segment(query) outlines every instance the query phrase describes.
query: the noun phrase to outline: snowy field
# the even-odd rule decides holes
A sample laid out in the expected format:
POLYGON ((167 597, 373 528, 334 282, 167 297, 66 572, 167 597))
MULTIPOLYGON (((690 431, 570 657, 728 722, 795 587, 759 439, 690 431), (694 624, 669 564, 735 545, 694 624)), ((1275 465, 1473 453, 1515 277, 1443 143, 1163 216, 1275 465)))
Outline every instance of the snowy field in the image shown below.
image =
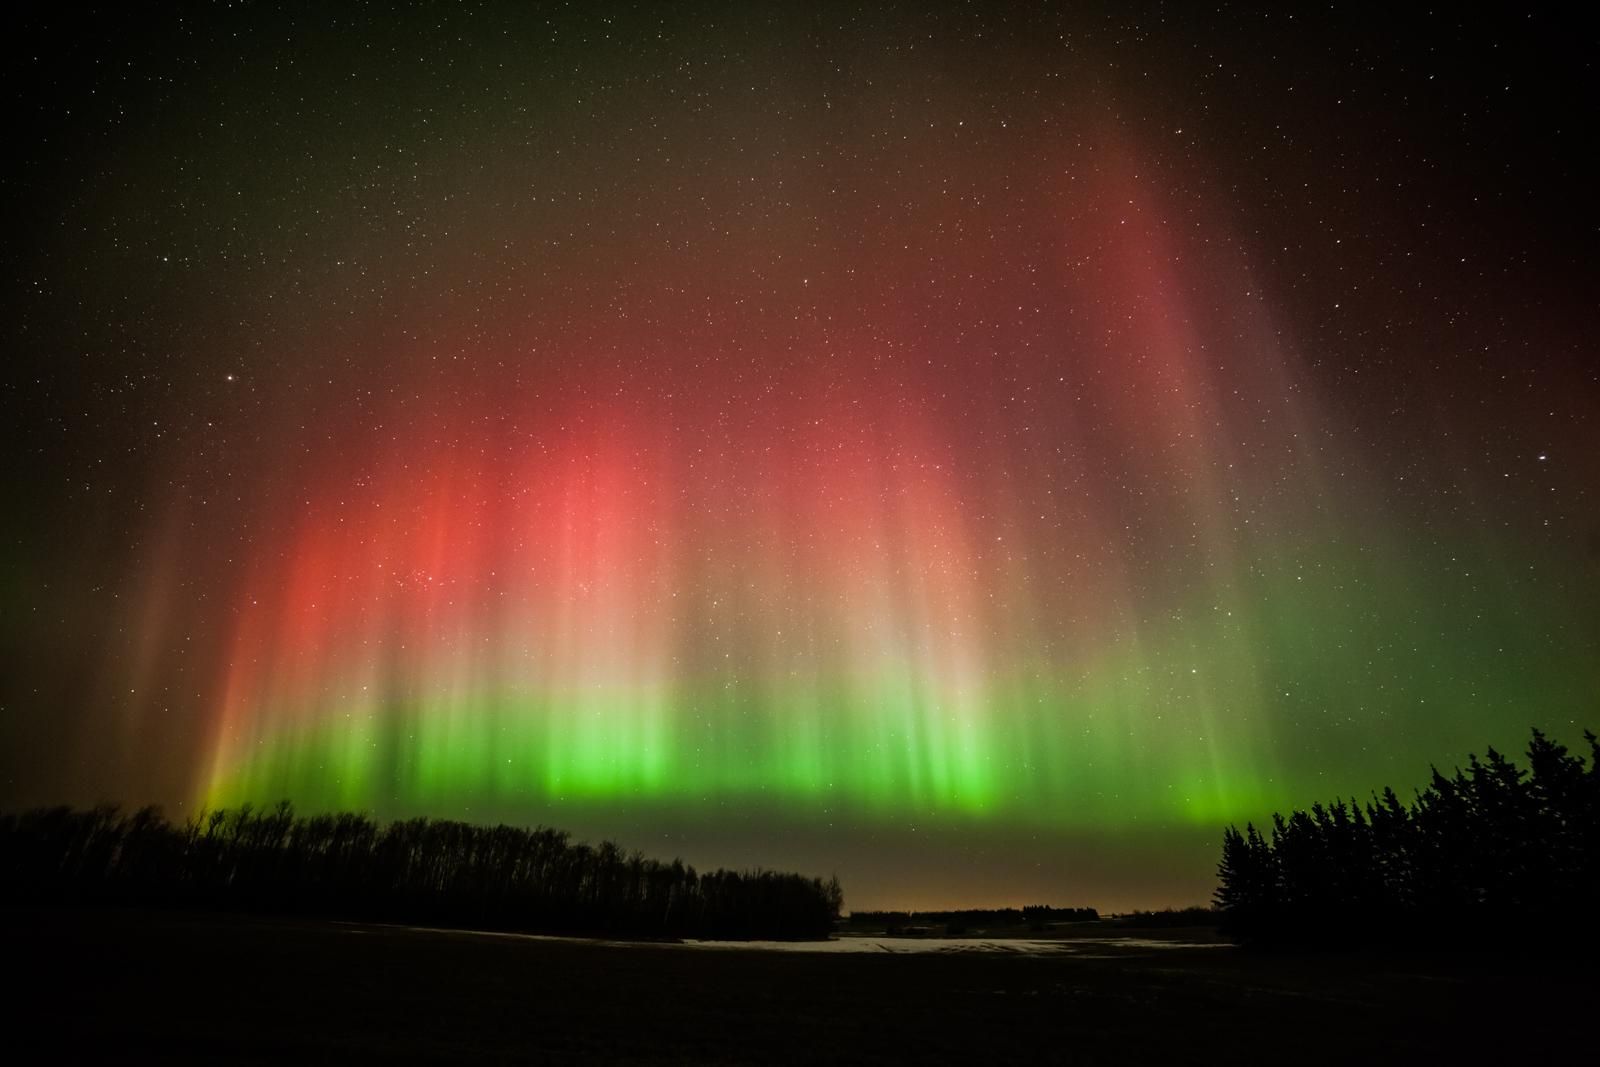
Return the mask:
MULTIPOLYGON (((639 941, 577 938, 543 935, 409 926, 400 928, 425 933, 442 933, 506 939, 596 944, 623 947, 643 946, 720 951, 762 951, 815 954, 999 954, 1096 958, 1125 954, 1129 951, 1232 948, 1228 942, 1199 942, 1130 937, 1051 939, 960 937, 905 937, 846 935, 824 941, 724 940, 639 941)), ((353 934, 375 924, 348 924, 353 934)))

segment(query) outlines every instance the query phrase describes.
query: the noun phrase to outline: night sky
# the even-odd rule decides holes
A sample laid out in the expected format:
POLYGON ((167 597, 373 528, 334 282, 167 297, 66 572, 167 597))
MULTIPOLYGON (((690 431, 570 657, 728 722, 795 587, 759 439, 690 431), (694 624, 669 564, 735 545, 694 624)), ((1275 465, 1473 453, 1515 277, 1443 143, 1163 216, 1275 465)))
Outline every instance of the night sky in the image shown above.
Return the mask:
POLYGON ((0 502, 0 804, 160 802, 173 817, 244 800, 558 826, 693 863, 838 873, 851 906, 1193 904, 1209 897, 1223 824, 1393 784, 1400 792, 1490 744, 1518 753, 1532 724, 1569 743, 1600 722, 1600 217, 1593 164, 1596 33, 1547 13, 1371 19, 1342 5, 1309 11, 1061 5, 572 5, 225 5, 24 15, 5 43, 4 488, 0 502))

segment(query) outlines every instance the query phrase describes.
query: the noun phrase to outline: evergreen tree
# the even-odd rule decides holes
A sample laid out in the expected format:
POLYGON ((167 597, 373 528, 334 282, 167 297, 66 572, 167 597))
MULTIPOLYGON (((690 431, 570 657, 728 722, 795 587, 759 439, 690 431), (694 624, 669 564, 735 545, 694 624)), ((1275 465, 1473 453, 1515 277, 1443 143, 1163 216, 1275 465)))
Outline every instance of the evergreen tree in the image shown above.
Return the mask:
POLYGON ((1234 826, 1225 829, 1215 900, 1224 929, 1245 940, 1344 940, 1363 937, 1414 940, 1452 939, 1464 928, 1482 929, 1534 918, 1563 918, 1592 902, 1600 889, 1600 740, 1586 731, 1592 757, 1588 765, 1535 729, 1527 753, 1529 770, 1523 770, 1493 748, 1448 778, 1436 768, 1409 808, 1388 787, 1363 808, 1340 800, 1273 817, 1270 842, 1249 826, 1243 835, 1234 826))

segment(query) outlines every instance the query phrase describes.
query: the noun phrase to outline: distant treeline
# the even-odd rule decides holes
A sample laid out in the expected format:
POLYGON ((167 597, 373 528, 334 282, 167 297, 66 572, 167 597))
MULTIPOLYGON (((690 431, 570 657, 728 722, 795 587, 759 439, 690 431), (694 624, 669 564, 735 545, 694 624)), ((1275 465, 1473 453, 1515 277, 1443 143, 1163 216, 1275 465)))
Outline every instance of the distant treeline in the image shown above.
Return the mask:
POLYGON ((908 932, 921 928, 944 927, 947 934, 958 934, 974 928, 1009 927, 1024 925, 1041 927, 1052 922, 1075 922, 1098 921, 1099 915, 1095 908, 1060 908, 1043 905, 1032 905, 1021 908, 913 912, 907 911, 857 911, 850 913, 851 926, 883 926, 886 932, 892 934, 908 932))
POLYGON ((1122 917, 1121 921, 1124 926, 1143 928, 1157 928, 1203 926, 1215 926, 1220 918, 1215 908, 1198 906, 1150 911, 1135 910, 1122 917))
POLYGON ((1575 938, 1597 939, 1589 918, 1600 895, 1600 741, 1586 731, 1592 757, 1588 765, 1534 729, 1525 771, 1491 748, 1483 761, 1471 755, 1467 769, 1447 779, 1435 768, 1430 784, 1407 806, 1389 788, 1364 806, 1339 800, 1274 818, 1269 837, 1250 825, 1225 830, 1216 901, 1225 931, 1246 942, 1367 941, 1439 944, 1469 936, 1478 944, 1486 931, 1549 921, 1560 925, 1533 935, 1570 943, 1575 938))
POLYGON ((663 863, 608 843, 572 844, 568 832, 417 818, 382 825, 361 814, 344 813, 297 817, 287 801, 273 810, 218 810, 173 826, 153 807, 126 816, 111 806, 82 811, 64 807, 0 816, 0 896, 12 901, 79 902, 225 909, 515 931, 657 937, 810 939, 827 937, 843 903, 838 882, 770 871, 700 873, 678 861, 663 863))

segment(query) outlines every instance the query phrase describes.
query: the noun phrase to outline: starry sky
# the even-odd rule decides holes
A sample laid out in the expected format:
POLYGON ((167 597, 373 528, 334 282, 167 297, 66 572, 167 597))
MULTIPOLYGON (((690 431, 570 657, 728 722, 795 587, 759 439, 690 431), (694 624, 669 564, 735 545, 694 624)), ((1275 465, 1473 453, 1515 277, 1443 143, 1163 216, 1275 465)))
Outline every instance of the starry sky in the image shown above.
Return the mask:
POLYGON ((1541 12, 1439 13, 1377 23, 1352 9, 1029 4, 240 5, 32 11, 8 37, 3 212, 5 487, 0 502, 0 804, 159 802, 174 816, 241 801, 555 825, 696 863, 838 873, 851 906, 1184 905, 1209 897, 1222 825, 1321 799, 1413 784, 1489 744, 1517 752, 1532 724, 1573 743, 1600 715, 1600 356, 1594 341, 1600 215, 1585 151, 1595 109, 1594 30, 1541 12))

